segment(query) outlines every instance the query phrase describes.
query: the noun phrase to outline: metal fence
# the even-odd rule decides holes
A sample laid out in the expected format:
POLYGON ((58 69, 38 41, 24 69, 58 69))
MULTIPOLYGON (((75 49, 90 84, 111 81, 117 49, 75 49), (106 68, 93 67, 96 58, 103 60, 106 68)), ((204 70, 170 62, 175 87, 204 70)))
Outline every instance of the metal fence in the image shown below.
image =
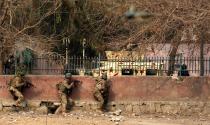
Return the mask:
POLYGON ((171 75, 174 73, 180 73, 181 71, 186 72, 191 76, 199 76, 203 72, 205 77, 206 76, 210 75, 210 57, 206 57, 202 60, 200 60, 200 57, 184 57, 180 58, 160 57, 145 57, 136 59, 126 58, 117 58, 111 59, 96 57, 85 58, 79 57, 70 57, 66 60, 43 58, 34 58, 30 64, 26 64, 27 74, 42 75, 54 75, 63 74, 66 72, 70 72, 75 75, 94 75, 101 74, 101 72, 106 71, 111 75, 136 75, 140 76, 149 75, 153 75, 162 76, 171 75))

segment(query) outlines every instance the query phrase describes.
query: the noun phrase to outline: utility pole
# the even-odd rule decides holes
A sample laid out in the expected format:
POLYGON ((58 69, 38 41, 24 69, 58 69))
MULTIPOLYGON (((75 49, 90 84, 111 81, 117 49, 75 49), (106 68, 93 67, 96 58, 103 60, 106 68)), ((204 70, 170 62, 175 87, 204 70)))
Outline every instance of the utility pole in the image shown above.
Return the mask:
POLYGON ((85 56, 85 51, 86 39, 84 38, 82 43, 83 47, 83 60, 85 56))
POLYGON ((66 55, 66 63, 65 63, 67 67, 68 61, 68 55, 69 57, 68 53, 69 49, 68 51, 68 46, 71 42, 69 38, 63 38, 63 44, 64 44, 66 48, 66 53, 65 51, 66 55))
POLYGON ((85 69, 85 65, 84 67, 85 60, 84 62, 85 58, 85 51, 86 39, 84 38, 82 42, 83 52, 82 50, 83 54, 82 52, 83 56, 83 72, 85 69))

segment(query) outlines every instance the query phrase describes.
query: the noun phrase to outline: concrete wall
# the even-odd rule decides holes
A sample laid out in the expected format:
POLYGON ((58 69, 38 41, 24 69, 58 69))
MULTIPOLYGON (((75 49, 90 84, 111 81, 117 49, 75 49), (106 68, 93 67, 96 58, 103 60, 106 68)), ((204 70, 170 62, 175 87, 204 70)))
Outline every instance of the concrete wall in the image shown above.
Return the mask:
MULTIPOLYGON (((131 77, 125 76, 123 77, 114 77, 110 79, 111 86, 110 93, 110 101, 118 102, 123 101, 190 101, 198 100, 201 101, 208 101, 210 98, 210 77, 187 77, 180 81, 175 80, 168 77, 131 77)), ((58 101, 57 93, 55 84, 62 80, 62 76, 28 76, 27 79, 32 82, 35 86, 35 88, 31 88, 26 90, 24 94, 28 100, 49 100, 58 101)), ((72 78, 79 80, 83 83, 71 93, 72 98, 79 101, 93 101, 92 92, 94 85, 94 79, 91 77, 82 77, 76 76, 72 78)), ((7 88, 7 84, 12 77, 13 76, 0 76, 0 100, 13 100, 7 88)))

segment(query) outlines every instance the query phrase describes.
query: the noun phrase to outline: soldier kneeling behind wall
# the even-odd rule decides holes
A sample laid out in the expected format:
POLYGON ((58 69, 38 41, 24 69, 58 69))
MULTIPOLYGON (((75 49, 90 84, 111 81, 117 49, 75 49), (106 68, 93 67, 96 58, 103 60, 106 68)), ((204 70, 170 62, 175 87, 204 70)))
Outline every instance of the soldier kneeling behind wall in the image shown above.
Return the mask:
POLYGON ((74 87, 76 87, 76 84, 74 84, 78 82, 76 81, 72 81, 72 77, 71 73, 66 73, 65 76, 65 78, 63 82, 59 82, 56 86, 56 87, 58 91, 60 102, 61 104, 55 112, 55 114, 61 113, 65 113, 67 112, 67 108, 68 106, 72 107, 73 103, 73 100, 72 99, 68 97, 74 87))
POLYGON ((14 76, 15 77, 11 79, 8 85, 9 89, 10 92, 16 102, 14 106, 19 107, 24 107, 22 108, 26 107, 26 102, 22 93, 24 88, 27 88, 32 86, 34 85, 26 81, 24 77, 25 75, 24 73, 20 71, 21 72, 16 72, 18 73, 14 76))

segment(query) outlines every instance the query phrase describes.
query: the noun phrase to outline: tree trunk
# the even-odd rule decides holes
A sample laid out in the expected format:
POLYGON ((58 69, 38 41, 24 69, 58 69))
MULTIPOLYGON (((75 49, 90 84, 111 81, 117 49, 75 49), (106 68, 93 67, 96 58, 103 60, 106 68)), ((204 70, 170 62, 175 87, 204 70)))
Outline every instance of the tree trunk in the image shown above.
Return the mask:
POLYGON ((4 61, 0 60, 0 75, 3 75, 3 62, 4 61))
POLYGON ((62 0, 63 2, 68 8, 70 10, 75 7, 75 0, 62 0))
POLYGON ((34 9, 38 9, 41 5, 40 4, 40 0, 32 0, 33 7, 34 9))
POLYGON ((172 42, 171 47, 172 48, 170 53, 169 54, 169 62, 168 67, 169 65, 168 70, 167 76, 168 75, 169 76, 173 74, 174 72, 175 67, 174 67, 176 55, 180 42, 172 42))

